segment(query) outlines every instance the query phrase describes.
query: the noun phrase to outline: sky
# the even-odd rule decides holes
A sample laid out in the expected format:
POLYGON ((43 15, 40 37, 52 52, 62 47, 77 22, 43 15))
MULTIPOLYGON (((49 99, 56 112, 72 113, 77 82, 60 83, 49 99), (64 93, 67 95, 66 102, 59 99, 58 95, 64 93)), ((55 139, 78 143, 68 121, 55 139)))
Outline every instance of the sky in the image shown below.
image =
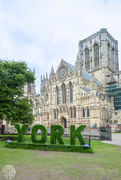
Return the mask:
POLYGON ((107 31, 118 41, 119 47, 119 62, 120 66, 119 68, 121 71, 121 59, 120 61, 121 53, 121 0, 0 0, 0 59, 5 59, 18 61, 21 60, 26 62, 31 69, 35 68, 36 74, 36 91, 38 94, 40 87, 40 79, 41 75, 46 75, 46 71, 50 75, 51 68, 53 64, 55 72, 61 60, 62 59, 74 65, 76 58, 78 50, 78 42, 83 39, 98 31, 102 28, 107 28, 107 31))

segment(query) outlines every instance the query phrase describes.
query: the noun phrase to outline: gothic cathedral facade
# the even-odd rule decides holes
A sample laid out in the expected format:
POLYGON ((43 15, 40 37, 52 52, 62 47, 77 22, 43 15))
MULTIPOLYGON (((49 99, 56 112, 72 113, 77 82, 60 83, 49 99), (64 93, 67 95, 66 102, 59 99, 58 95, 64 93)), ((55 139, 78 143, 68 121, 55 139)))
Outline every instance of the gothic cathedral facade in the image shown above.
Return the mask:
POLYGON ((112 82, 119 82, 118 76, 115 76, 116 72, 119 72, 118 49, 118 43, 107 31, 107 29, 102 29, 94 34, 80 41, 78 45, 79 49, 76 57, 75 66, 66 61, 62 59, 55 73, 53 66, 52 68, 49 77, 47 75, 42 77, 41 78, 41 82, 40 95, 36 96, 34 92, 32 98, 33 96, 34 106, 33 113, 36 115, 34 124, 42 124, 49 128, 51 124, 59 124, 64 126, 66 128, 73 124, 77 126, 84 124, 92 128, 95 124, 97 127, 112 120, 114 110, 114 100, 112 97, 108 96, 105 90, 106 86, 112 82), (114 77, 109 75, 114 73, 114 77))

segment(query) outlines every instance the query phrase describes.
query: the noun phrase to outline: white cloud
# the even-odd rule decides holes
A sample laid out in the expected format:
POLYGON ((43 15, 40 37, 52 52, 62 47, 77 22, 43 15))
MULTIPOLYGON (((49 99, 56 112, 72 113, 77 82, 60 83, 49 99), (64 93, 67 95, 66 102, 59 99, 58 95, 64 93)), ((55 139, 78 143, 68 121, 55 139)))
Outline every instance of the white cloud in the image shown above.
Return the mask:
MULTIPOLYGON (((0 5, 0 58, 5 58, 19 60, 17 59, 25 60, 29 66, 36 68, 37 83, 39 83, 39 79, 40 75, 47 72, 50 73, 51 67, 53 64, 55 71, 62 58, 71 63, 74 64, 75 62, 76 55, 78 51, 78 41, 96 32, 102 28, 107 28, 109 33, 119 42, 119 56, 120 58, 121 44, 121 38, 120 34, 121 30, 120 24, 121 12, 121 0, 91 0, 93 1, 88 0, 82 1, 84 0, 51 0, 53 1, 48 0, 42 1, 44 0, 10 0, 12 1, 6 0, 7 1, 1 0, 0 5)), ((120 70, 121 68, 121 62, 120 64, 120 70)))

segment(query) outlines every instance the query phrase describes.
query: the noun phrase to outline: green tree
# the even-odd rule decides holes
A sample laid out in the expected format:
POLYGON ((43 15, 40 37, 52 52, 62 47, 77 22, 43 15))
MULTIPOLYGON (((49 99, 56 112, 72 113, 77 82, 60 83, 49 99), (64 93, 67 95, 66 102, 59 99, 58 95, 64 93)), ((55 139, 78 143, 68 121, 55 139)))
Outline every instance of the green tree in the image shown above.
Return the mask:
POLYGON ((13 124, 17 122, 18 123, 23 123, 21 124, 27 123, 31 124, 33 122, 34 118, 33 114, 32 113, 32 109, 33 103, 26 97, 24 97, 24 94, 23 89, 24 85, 29 83, 33 83, 35 79, 34 76, 34 74, 30 72, 28 68, 26 63, 21 61, 17 62, 13 61, 0 60, 0 118, 5 118, 5 119, 13 124))

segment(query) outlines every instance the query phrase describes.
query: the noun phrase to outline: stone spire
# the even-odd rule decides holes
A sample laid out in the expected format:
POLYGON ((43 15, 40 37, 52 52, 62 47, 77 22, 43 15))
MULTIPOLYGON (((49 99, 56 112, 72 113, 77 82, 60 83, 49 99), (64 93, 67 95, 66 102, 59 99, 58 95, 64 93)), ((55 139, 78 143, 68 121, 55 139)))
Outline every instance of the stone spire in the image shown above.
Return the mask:
POLYGON ((92 73, 91 82, 91 88, 94 92, 92 93, 96 95, 97 86, 96 79, 94 75, 94 73, 92 73))
POLYGON ((50 76, 49 75, 50 79, 54 79, 55 75, 53 65, 51 69, 50 76))
POLYGON ((52 65, 51 72, 50 74, 54 74, 54 69, 52 65))
POLYGON ((80 59, 78 53, 77 55, 75 64, 76 63, 80 63, 80 59))
POLYGON ((48 76, 46 72, 46 79, 48 79, 48 76))
POLYGON ((81 70, 82 65, 81 67, 81 61, 78 53, 77 55, 75 65, 75 70, 81 70))
POLYGON ((91 81, 92 83, 96 83, 96 79, 94 75, 94 73, 92 73, 91 81))
POLYGON ((33 68, 33 73, 35 76, 35 68, 33 68))

